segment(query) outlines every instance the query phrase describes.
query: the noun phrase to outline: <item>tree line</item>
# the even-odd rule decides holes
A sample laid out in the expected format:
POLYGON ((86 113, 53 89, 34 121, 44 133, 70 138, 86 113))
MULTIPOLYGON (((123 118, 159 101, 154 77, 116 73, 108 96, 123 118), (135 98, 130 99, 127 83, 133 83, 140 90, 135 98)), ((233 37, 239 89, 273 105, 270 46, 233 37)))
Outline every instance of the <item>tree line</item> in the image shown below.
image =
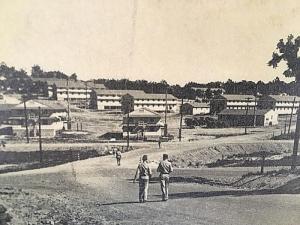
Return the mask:
MULTIPOLYGON (((230 79, 225 82, 212 82, 204 84, 202 83, 190 82, 184 85, 184 86, 168 84, 165 80, 158 82, 143 80, 115 79, 106 79, 102 78, 94 80, 94 82, 104 84, 109 89, 134 90, 142 90, 148 93, 159 93, 164 94, 166 91, 178 98, 199 99, 209 100, 215 95, 220 94, 222 89, 224 90, 226 94, 246 94, 257 95, 280 94, 285 93, 291 95, 295 95, 295 82, 286 83, 277 77, 273 80, 268 82, 259 81, 257 82, 242 80, 237 82, 230 79)), ((30 76, 22 69, 18 70, 13 67, 9 67, 5 63, 1 63, 0 68, 0 91, 5 92, 23 94, 38 95, 47 96, 47 87, 46 83, 40 82, 33 82, 29 77, 42 78, 48 78, 67 79, 78 80, 77 75, 74 73, 69 76, 59 71, 43 71, 39 65, 33 65, 30 76)))

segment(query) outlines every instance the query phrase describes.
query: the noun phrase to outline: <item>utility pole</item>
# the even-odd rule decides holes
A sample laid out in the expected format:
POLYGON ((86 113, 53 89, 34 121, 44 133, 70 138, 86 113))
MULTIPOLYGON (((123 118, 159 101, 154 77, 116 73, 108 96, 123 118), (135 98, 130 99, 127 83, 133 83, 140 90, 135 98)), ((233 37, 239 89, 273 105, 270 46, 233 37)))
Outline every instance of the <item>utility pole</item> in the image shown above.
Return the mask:
POLYGON ((70 130, 71 130, 71 126, 70 115, 70 108, 69 93, 69 77, 67 80, 67 129, 70 130))
MULTIPOLYGON (((294 137, 294 141, 292 157, 292 161, 291 170, 295 170, 296 168, 297 158, 298 154, 298 150, 300 135, 300 104, 298 107, 297 113, 296 128, 294 137)), ((296 85, 295 83, 296 91, 296 92, 299 97, 299 93, 300 83, 296 78, 296 85)))
POLYGON ((165 116, 164 131, 164 135, 166 138, 168 134, 167 121, 167 113, 168 109, 167 98, 167 93, 168 95, 167 91, 167 87, 166 86, 165 99, 165 116))
POLYGON ((24 112, 25 120, 26 134, 27 143, 29 143, 29 138, 28 123, 28 117, 26 103, 26 99, 24 99, 24 112))
POLYGON ((285 119, 284 130, 284 134, 286 134, 287 128, 287 127, 288 113, 287 115, 286 113, 285 119))
POLYGON ((38 107, 38 115, 39 131, 39 146, 40 160, 40 164, 42 164, 43 160, 42 144, 42 137, 41 132, 42 134, 41 123, 42 123, 41 120, 41 109, 42 108, 38 107))
POLYGON ((179 136, 179 140, 181 143, 182 133, 182 127, 183 113, 183 109, 182 111, 183 105, 183 96, 181 100, 180 113, 180 121, 179 136))
POLYGON ((256 109, 257 105, 256 107, 257 101, 256 97, 255 95, 254 108, 254 119, 253 124, 254 122, 253 127, 256 127, 256 109))
POLYGON ((129 139, 130 141, 129 132, 129 117, 130 119, 129 114, 129 110, 128 108, 127 117, 127 152, 129 149, 129 139))
POLYGON ((85 88, 86 94, 85 92, 86 97, 85 102, 85 109, 89 108, 87 107, 88 103, 87 104, 88 100, 88 96, 87 98, 88 93, 87 82, 85 82, 85 88))
POLYGON ((296 99, 296 97, 294 97, 293 101, 292 108, 290 116, 289 124, 288 129, 288 134, 290 134, 290 131, 292 119, 294 107, 296 99))
POLYGON ((295 170, 296 168, 298 148, 300 135, 300 110, 298 110, 297 113, 297 117, 296 128, 294 140, 293 150, 292 159, 292 163, 291 170, 295 170))
POLYGON ((248 114, 249 102, 250 98, 248 96, 247 100, 246 111, 245 118, 245 122, 244 120, 245 124, 244 123, 245 126, 245 134, 247 134, 247 120, 248 114))

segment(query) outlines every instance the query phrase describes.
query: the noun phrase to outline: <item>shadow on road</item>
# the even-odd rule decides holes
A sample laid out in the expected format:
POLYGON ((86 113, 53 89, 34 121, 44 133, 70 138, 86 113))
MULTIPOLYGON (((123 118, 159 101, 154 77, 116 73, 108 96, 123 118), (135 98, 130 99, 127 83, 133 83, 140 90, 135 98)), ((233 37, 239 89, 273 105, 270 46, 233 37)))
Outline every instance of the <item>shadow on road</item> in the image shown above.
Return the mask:
MULTIPOLYGON (((139 201, 125 201, 121 202, 113 202, 109 203, 97 204, 97 206, 103 206, 116 205, 131 204, 144 204, 139 202, 139 201)), ((161 202, 161 200, 148 200, 146 204, 148 203, 157 202, 161 202)))
MULTIPOLYGON (((219 181, 209 179, 201 177, 193 177, 195 176, 189 177, 185 177, 173 176, 171 177, 170 178, 170 183, 194 183, 203 184, 216 185, 225 186, 229 186, 229 184, 223 183, 219 181)), ((158 183, 160 182, 160 178, 158 177, 152 177, 149 183, 158 183)), ((127 179, 128 182, 132 183, 133 181, 133 179, 127 179)), ((138 183, 138 180, 135 182, 138 183)))
POLYGON ((230 196, 239 197, 243 196, 260 195, 281 194, 300 194, 300 178, 293 180, 275 189, 271 189, 251 190, 231 190, 221 191, 199 192, 189 192, 175 193, 171 193, 169 194, 170 198, 174 199, 187 198, 200 198, 209 197, 226 196, 230 196))

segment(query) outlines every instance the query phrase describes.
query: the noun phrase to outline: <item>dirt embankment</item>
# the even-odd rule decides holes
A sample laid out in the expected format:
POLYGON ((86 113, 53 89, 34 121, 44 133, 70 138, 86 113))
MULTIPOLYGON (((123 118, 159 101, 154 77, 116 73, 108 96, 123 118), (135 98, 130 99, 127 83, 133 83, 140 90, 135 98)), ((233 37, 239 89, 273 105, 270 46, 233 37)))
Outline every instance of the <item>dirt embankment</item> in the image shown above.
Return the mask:
POLYGON ((268 152, 276 154, 282 154, 291 152, 292 147, 292 143, 288 142, 280 142, 282 143, 274 142, 259 142, 261 143, 256 143, 224 144, 219 144, 192 150, 173 156, 171 160, 174 166, 180 168, 184 168, 188 167, 193 168, 201 167, 209 163, 215 162, 215 161, 224 159, 226 157, 238 154, 249 154, 262 151, 268 152))
POLYGON ((300 189, 300 170, 294 171, 292 172, 288 169, 280 169, 282 170, 274 171, 269 171, 263 174, 257 173, 252 174, 252 173, 247 174, 231 184, 231 186, 239 188, 245 188, 258 190, 269 189, 279 192, 288 193, 299 193, 300 189))

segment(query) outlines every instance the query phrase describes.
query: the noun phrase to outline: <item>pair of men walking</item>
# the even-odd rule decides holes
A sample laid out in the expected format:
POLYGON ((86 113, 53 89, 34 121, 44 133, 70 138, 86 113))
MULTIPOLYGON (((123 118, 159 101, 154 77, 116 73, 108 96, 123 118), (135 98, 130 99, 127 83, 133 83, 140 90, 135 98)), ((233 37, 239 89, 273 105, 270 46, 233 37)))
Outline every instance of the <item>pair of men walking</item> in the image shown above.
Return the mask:
MULTIPOLYGON (((136 179, 138 174, 139 174, 139 202, 142 203, 147 202, 148 191, 149 181, 151 179, 152 173, 151 169, 148 164, 147 162, 148 158, 145 154, 142 158, 142 162, 139 163, 135 176, 134 181, 134 183, 136 179)), ((160 162, 157 171, 161 174, 159 175, 162 194, 162 200, 167 202, 168 198, 169 179, 169 175, 173 170, 171 163, 168 160, 168 156, 167 154, 163 154, 163 161, 160 162)))

